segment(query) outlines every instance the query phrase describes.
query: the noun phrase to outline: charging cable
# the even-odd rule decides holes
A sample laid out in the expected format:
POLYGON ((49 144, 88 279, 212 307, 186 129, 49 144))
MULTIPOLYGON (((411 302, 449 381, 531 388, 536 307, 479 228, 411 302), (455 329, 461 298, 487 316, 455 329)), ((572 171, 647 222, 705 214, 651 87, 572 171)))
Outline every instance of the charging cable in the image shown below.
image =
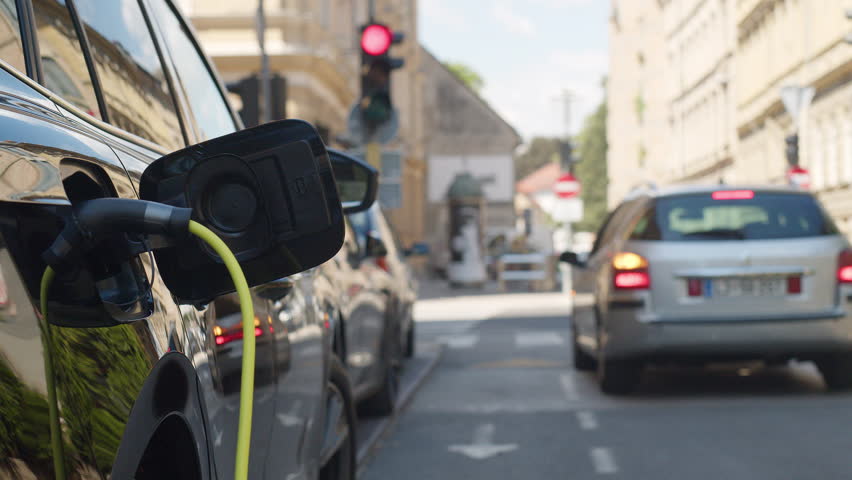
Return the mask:
POLYGON ((98 199, 86 202, 77 212, 76 220, 69 223, 44 256, 49 264, 43 273, 40 286, 40 305, 42 316, 42 338, 48 399, 51 442, 56 480, 66 480, 64 449, 61 433, 52 352, 50 325, 47 318, 49 288, 55 276, 53 265, 65 266, 79 254, 78 249, 86 240, 100 233, 123 232, 168 234, 178 236, 188 232, 205 242, 222 260, 232 279, 239 299, 243 328, 243 350, 239 416, 234 480, 247 480, 248 474, 253 409, 255 357, 254 311, 248 283, 239 263, 227 245, 212 231, 201 224, 189 219, 190 209, 179 208, 153 202, 123 199, 98 199))

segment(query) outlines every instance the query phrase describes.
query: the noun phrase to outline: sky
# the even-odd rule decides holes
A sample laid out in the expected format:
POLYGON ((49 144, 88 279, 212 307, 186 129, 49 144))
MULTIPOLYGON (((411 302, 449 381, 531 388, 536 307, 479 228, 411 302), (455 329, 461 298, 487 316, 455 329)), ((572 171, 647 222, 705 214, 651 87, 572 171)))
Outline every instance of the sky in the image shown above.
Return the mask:
POLYGON ((596 108, 603 98, 601 83, 608 69, 607 48, 609 0, 419 0, 419 34, 421 43, 441 60, 465 63, 482 76, 486 85, 481 93, 485 100, 528 140, 534 136, 562 136, 565 131, 563 93, 566 89, 573 94, 571 132, 579 132, 584 118, 596 108))

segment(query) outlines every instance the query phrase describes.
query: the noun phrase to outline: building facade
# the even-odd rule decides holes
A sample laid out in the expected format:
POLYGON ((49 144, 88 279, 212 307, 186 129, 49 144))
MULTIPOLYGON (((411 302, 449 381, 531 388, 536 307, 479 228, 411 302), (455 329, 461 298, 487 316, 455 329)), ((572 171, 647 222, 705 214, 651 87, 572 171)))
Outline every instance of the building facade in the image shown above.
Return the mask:
POLYGON ((658 0, 613 0, 610 21, 610 50, 607 92, 608 169, 610 176, 608 198, 612 206, 633 189, 645 183, 656 182, 668 175, 671 139, 668 104, 668 77, 663 10, 658 0))
POLYGON ((811 172, 811 187, 821 198, 841 228, 849 235, 852 229, 852 125, 852 47, 843 40, 852 28, 844 14, 850 4, 843 0, 742 0, 737 3, 736 24, 738 42, 736 58, 738 152, 735 178, 739 182, 783 182, 786 167, 784 138, 797 129, 782 103, 780 93, 783 87, 793 85, 814 87, 816 92, 812 104, 801 113, 799 125, 801 164, 811 172))
MULTIPOLYGON (((286 81, 286 117, 303 119, 313 123, 331 146, 345 146, 337 141, 346 139, 349 113, 360 92, 360 26, 368 21, 368 0, 282 0, 265 2, 266 32, 264 41, 272 73, 281 75, 286 81)), ((423 239, 424 223, 425 153, 421 109, 420 51, 417 32, 417 0, 376 0, 376 20, 405 35, 405 40, 392 48, 392 56, 405 58, 405 66, 393 73, 392 82, 394 103, 399 112, 400 130, 396 140, 384 148, 402 153, 401 186, 401 206, 386 211, 405 245, 423 239)), ((258 0, 177 0, 183 12, 190 19, 205 50, 215 64, 224 82, 236 82, 260 71, 261 65, 259 44, 256 31, 258 0)), ((239 108, 239 97, 231 94, 231 98, 239 108)))
POLYGON ((733 75, 736 38, 733 26, 734 0, 662 0, 667 61, 667 104, 671 143, 669 153, 669 169, 665 178, 666 182, 691 182, 714 183, 727 180, 724 175, 733 162, 736 142, 734 125, 735 107, 733 75))
POLYGON ((843 231, 852 233, 852 48, 845 40, 852 28, 844 13, 849 4, 843 0, 614 0, 611 23, 608 139, 611 203, 618 203, 638 180, 654 179, 657 183, 712 183, 753 184, 786 182, 785 137, 797 131, 800 139, 800 163, 811 172, 811 189, 818 194, 843 231), (780 92, 786 86, 814 87, 815 95, 812 104, 801 112, 797 126, 785 109, 780 92), (654 85, 663 95, 647 94, 648 70, 654 70, 654 85), (655 123, 653 112, 665 111, 665 121, 655 123), (660 142, 651 149, 643 146, 653 137, 660 142), (641 119, 640 111, 649 113, 641 119))

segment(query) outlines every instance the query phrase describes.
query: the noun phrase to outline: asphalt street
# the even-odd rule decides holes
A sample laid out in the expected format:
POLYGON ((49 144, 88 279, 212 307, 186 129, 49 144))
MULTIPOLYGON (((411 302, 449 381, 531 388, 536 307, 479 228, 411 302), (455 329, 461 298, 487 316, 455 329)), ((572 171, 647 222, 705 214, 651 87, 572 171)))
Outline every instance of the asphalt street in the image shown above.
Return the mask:
POLYGON ((432 296, 417 305, 419 341, 443 343, 446 348, 442 359, 390 431, 384 436, 361 478, 366 480, 415 479, 594 479, 599 477, 634 479, 852 479, 852 394, 826 394, 822 381, 811 363, 768 368, 757 365, 722 365, 703 368, 670 368, 648 371, 638 392, 626 398, 607 397, 599 392, 593 374, 577 372, 572 368, 565 295, 551 294, 496 294, 446 297, 432 296))

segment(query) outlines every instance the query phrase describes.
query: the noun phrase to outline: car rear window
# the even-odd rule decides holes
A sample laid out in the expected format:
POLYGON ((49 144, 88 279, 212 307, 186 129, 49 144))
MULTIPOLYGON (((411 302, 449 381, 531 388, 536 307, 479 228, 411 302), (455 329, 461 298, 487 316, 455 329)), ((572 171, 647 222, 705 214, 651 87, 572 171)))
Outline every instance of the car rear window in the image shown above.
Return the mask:
POLYGON ((685 241, 741 240, 775 239, 809 237, 838 234, 838 230, 813 196, 804 194, 790 193, 762 193, 758 191, 726 191, 715 195, 711 192, 658 198, 654 205, 637 223, 630 239, 641 240, 685 241))

